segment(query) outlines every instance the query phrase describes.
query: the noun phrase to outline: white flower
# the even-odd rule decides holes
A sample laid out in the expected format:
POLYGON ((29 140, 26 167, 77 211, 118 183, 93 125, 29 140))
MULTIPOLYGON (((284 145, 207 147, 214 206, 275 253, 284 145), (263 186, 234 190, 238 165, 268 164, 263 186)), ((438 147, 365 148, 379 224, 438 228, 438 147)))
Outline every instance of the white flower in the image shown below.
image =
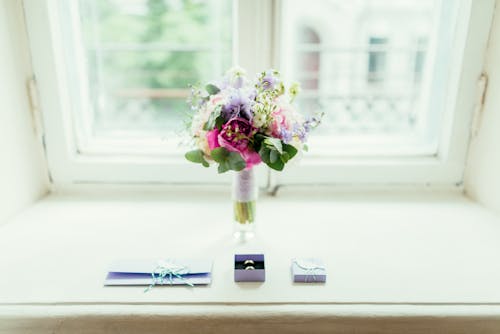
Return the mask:
POLYGON ((267 119, 266 115, 265 115, 261 113, 255 113, 253 119, 253 126, 257 128, 263 128, 266 123, 267 119))
POLYGON ((207 138, 206 137, 206 131, 200 131, 200 136, 196 138, 196 144, 198 147, 198 148, 202 150, 206 156, 210 156, 210 151, 207 138))
POLYGON ((237 66, 234 66, 228 70, 226 74, 231 77, 243 77, 247 75, 246 70, 241 67, 237 66))
POLYGON ((203 125, 205 124, 206 120, 203 120, 203 117, 200 116, 202 116, 198 111, 193 117, 191 123, 191 134, 196 137, 196 136, 200 136, 199 135, 202 130, 203 125))
POLYGON ((226 75, 228 79, 229 85, 234 88, 239 89, 248 85, 249 81, 246 75, 246 71, 243 68, 236 66, 227 71, 226 75))
POLYGON ((294 82, 290 85, 289 90, 290 100, 292 103, 295 98, 300 92, 300 87, 299 83, 295 82, 294 82))

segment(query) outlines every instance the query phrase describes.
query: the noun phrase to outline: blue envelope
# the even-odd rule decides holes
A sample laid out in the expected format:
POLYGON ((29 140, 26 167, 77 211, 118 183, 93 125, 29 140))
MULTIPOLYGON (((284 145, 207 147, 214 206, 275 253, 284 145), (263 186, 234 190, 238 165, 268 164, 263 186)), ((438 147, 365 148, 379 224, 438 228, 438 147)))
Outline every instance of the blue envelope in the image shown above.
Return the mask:
POLYGON ((117 260, 110 264, 107 275, 104 282, 104 286, 131 285, 145 286, 150 285, 154 282, 154 285, 207 285, 211 283, 212 260, 202 259, 169 259, 155 260, 147 259, 145 260, 117 260), (156 275, 153 281, 153 272, 156 275))

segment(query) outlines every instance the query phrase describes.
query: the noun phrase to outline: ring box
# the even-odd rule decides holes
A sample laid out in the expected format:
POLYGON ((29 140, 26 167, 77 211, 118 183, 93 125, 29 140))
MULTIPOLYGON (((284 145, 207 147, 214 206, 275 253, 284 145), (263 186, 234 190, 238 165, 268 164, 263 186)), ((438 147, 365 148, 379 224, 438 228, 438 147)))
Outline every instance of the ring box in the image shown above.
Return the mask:
POLYGON ((235 254, 234 261, 234 282, 265 282, 265 267, 264 254, 235 254), (252 267, 253 269, 248 268, 252 267))

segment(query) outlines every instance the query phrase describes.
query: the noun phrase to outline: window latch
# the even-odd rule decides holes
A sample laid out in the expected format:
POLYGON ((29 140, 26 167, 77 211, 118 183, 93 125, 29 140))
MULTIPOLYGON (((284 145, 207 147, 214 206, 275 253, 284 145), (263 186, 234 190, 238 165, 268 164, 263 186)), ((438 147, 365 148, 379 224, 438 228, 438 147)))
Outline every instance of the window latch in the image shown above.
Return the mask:
POLYGON ((33 122, 33 126, 36 137, 43 141, 44 133, 41 116, 39 100, 39 96, 37 84, 34 75, 28 79, 27 84, 27 90, 29 101, 31 114, 33 122))
POLYGON ((472 138, 476 137, 479 131, 481 125, 482 117, 486 95, 488 84, 488 76, 484 71, 479 77, 477 83, 477 95, 471 128, 471 134, 472 138))

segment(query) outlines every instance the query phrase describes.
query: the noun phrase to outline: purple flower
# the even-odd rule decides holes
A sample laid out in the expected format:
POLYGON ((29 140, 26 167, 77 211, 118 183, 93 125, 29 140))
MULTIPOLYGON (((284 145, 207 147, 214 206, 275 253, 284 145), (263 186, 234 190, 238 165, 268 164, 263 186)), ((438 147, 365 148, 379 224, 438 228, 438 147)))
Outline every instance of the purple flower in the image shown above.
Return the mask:
POLYGON ((311 116, 307 116, 306 120, 303 125, 305 132, 308 133, 313 129, 314 125, 319 123, 320 120, 316 117, 311 116))
POLYGON ((274 74, 272 70, 267 70, 261 80, 261 86, 262 86, 264 90, 274 90, 276 85, 280 82, 279 78, 274 74))
POLYGON ((232 68, 227 72, 225 76, 228 80, 229 86, 233 88, 238 89, 243 88, 247 83, 246 73, 244 69, 241 68, 236 66, 232 68))
POLYGON ((296 123, 295 123, 293 127, 293 132, 294 136, 297 136, 301 142, 305 142, 307 138, 307 131, 305 127, 305 122, 304 125, 303 125, 296 123))
POLYGON ((248 91, 248 98, 252 101, 254 101, 256 99, 257 95, 257 90, 254 88, 253 88, 248 91))
POLYGON ((223 117, 227 120, 239 117, 242 117, 250 121, 253 116, 251 108, 254 101, 240 89, 232 91, 234 92, 229 96, 228 102, 224 105, 222 109, 222 113, 223 117))
POLYGON ((239 89, 243 87, 244 82, 244 78, 241 76, 236 76, 233 81, 233 85, 232 86, 237 89, 239 89))
POLYGON ((304 129, 306 133, 310 132, 310 131, 312 127, 311 128, 311 123, 307 121, 304 124, 304 129))
POLYGON ((284 128, 282 128, 280 132, 280 136, 282 140, 285 144, 287 144, 291 142, 293 138, 293 134, 292 132, 287 130, 284 128))

